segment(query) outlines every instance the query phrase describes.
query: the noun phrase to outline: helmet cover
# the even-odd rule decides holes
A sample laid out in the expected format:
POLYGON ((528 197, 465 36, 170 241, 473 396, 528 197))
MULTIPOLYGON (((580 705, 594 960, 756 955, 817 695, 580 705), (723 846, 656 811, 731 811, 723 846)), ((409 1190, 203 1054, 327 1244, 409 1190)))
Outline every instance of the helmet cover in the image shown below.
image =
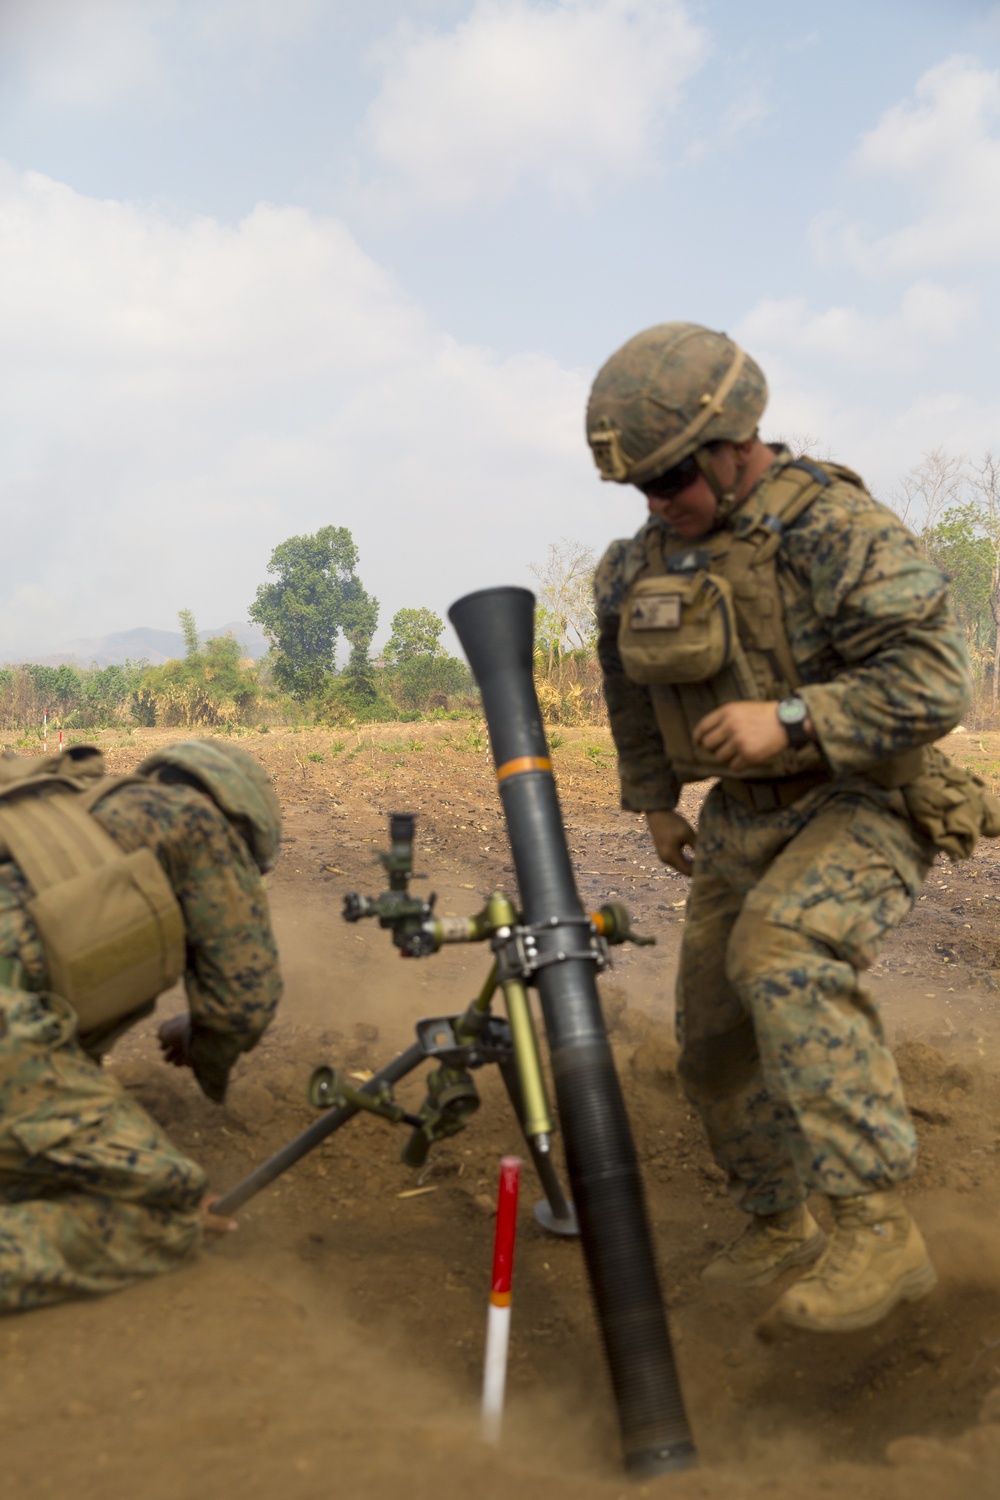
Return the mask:
POLYGON ((653 326, 632 338, 607 361, 594 380, 587 411, 587 437, 602 479, 644 486, 707 444, 718 441, 743 442, 754 435, 767 403, 767 385, 760 367, 728 336, 696 324, 676 322, 653 326))
POLYGON ((172 767, 183 772, 198 783, 227 817, 243 824, 255 862, 263 874, 274 867, 279 850, 281 833, 281 812, 279 802, 268 775, 258 761, 244 750, 222 740, 194 739, 166 746, 145 758, 137 769, 139 775, 153 776, 161 768, 172 767))

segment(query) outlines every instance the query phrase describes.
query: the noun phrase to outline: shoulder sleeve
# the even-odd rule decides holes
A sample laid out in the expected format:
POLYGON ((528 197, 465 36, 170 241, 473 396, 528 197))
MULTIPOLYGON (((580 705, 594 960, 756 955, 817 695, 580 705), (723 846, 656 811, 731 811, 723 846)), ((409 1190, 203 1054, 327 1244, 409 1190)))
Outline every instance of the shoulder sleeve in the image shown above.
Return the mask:
POLYGON ((595 599, 598 629, 597 650, 611 730, 616 747, 621 788, 621 805, 625 810, 638 812, 675 808, 681 785, 667 758, 647 688, 626 677, 618 649, 618 631, 621 608, 637 568, 636 550, 641 557, 641 531, 637 538, 614 541, 602 557, 595 574, 595 599))
POLYGON ((594 582, 595 605, 597 616, 618 616, 628 586, 625 581, 627 563, 634 546, 633 539, 617 539, 609 545, 595 569, 594 582))
MULTIPOLYGON (((898 518, 859 487, 840 481, 823 494, 788 533, 782 550, 809 603, 813 617, 840 665, 822 682, 809 682, 800 690, 830 766, 838 773, 863 770, 895 754, 938 739, 957 725, 971 698, 971 676, 965 644, 948 599, 946 580, 898 518)), ((793 651, 795 626, 789 622, 793 651)))

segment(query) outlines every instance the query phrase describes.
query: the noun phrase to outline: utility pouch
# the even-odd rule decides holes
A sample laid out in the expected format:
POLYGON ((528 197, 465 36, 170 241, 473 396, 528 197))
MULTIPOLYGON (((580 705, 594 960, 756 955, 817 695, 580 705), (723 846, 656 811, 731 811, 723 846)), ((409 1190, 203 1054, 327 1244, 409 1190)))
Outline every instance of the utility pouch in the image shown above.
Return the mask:
POLYGON ((10 788, 0 799, 0 839, 25 876, 34 893, 26 906, 38 929, 44 949, 50 989, 69 1003, 77 1014, 81 1034, 120 1019, 144 1005, 175 983, 184 970, 185 950, 183 917, 165 872, 149 847, 125 854, 87 810, 88 795, 61 789, 57 778, 37 778, 10 788))
POLYGON ((42 891, 28 903, 28 910, 36 924, 45 949, 50 987, 73 1007, 82 1033, 120 1017, 172 986, 183 972, 184 936, 181 912, 155 855, 147 847, 42 891))
POLYGON ((630 590, 622 610, 618 641, 623 668, 630 679, 641 684, 671 684, 707 682, 733 663, 737 641, 732 589, 727 579, 710 571, 711 556, 706 549, 692 549, 669 558, 666 573, 639 578, 630 590))
POLYGON ((986 789, 985 783, 972 772, 956 765, 935 747, 924 747, 925 767, 923 773, 901 788, 911 818, 919 830, 954 861, 971 857, 979 837, 1000 837, 1000 800, 986 789))

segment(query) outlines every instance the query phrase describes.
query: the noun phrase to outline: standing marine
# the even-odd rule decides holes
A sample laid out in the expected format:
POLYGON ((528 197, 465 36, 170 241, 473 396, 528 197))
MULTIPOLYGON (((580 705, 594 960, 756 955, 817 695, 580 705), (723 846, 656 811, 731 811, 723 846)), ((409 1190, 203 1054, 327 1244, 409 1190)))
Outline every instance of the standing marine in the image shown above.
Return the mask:
POLYGON ((709 1281, 763 1287, 791 1267, 807 1268, 775 1305, 775 1318, 807 1329, 841 1331, 865 1327, 934 1287, 935 1270, 899 1190, 916 1166, 916 1138, 875 1002, 858 983, 886 935, 907 914, 939 849, 967 857, 979 832, 1000 833, 1000 820, 978 783, 929 747, 958 724, 971 696, 967 656, 942 577, 895 515, 873 499, 858 476, 843 466, 797 457, 758 438, 768 390, 759 366, 726 335, 690 323, 667 323, 641 332, 610 358, 595 378, 587 413, 587 437, 602 479, 637 486, 648 501, 649 519, 633 538, 612 543, 596 571, 599 651, 625 809, 645 814, 659 858, 691 878, 678 972, 677 1013, 681 1079, 748 1223, 734 1243, 711 1259, 702 1274, 709 1281), (711 778, 696 833, 676 808, 683 783, 711 778), (834 1228, 828 1240, 806 1205, 811 1193, 829 1200, 834 1228))
POLYGON ((190 1013, 162 1023, 159 1040, 167 1062, 190 1068, 206 1096, 221 1103, 236 1057, 254 1046, 274 1014, 282 987, 262 876, 275 862, 280 840, 280 809, 269 778, 252 756, 220 740, 179 742, 149 756, 132 776, 105 776, 99 750, 82 746, 43 761, 0 758, 0 1312, 25 1309, 75 1296, 109 1292, 179 1265, 195 1254, 205 1228, 230 1227, 212 1215, 205 1171, 182 1153, 101 1064, 102 1055, 120 1034, 153 1011, 157 997, 183 977, 190 1013))

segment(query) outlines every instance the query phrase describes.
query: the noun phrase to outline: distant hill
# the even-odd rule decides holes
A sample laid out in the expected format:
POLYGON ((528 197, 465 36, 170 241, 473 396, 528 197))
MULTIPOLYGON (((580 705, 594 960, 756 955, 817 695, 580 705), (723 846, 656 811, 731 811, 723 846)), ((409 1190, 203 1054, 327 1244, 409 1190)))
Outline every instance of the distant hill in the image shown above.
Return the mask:
MULTIPOLYGON (((41 654, 22 653, 16 660, 54 666, 68 663, 79 666, 104 666, 132 661, 146 660, 152 666, 184 655, 185 649, 182 632, 139 627, 127 631, 117 632, 98 638, 77 639, 41 654)), ((258 627, 245 622, 232 622, 218 627, 198 632, 202 642, 214 637, 232 633, 242 645, 248 658, 259 659, 268 651, 268 642, 258 627)))

